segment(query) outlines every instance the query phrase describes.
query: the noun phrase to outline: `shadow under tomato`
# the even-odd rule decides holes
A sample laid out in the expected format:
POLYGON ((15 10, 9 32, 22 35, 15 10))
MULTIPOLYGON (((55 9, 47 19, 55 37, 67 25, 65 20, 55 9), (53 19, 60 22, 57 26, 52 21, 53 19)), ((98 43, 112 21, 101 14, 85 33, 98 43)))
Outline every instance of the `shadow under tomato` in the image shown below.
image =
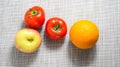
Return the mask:
POLYGON ((35 30, 37 30, 40 34, 43 28, 42 26, 41 28, 35 30))
POLYGON ((14 47, 12 47, 10 59, 10 61, 12 65, 12 66, 17 67, 29 67, 29 65, 33 63, 36 59, 37 53, 37 51, 33 53, 28 54, 24 53, 23 53, 19 51, 14 47))
MULTIPOLYGON (((21 29, 27 28, 31 28, 30 27, 26 25, 24 21, 23 21, 21 25, 21 29)), ((40 33, 41 32, 43 27, 41 27, 37 29, 33 28, 30 29, 33 29, 39 32, 40 33)))
POLYGON ((21 25, 21 29, 27 28, 29 27, 25 24, 24 20, 21 25))
POLYGON ((69 41, 68 50, 69 58, 73 65, 79 66, 81 67, 84 66, 82 67, 87 66, 88 66, 93 63, 96 57, 96 46, 92 47, 94 48, 83 50, 84 49, 80 49, 74 46, 71 41, 69 41))
POLYGON ((63 38, 59 40, 53 40, 48 37, 45 32, 44 30, 44 36, 43 40, 44 38, 44 43, 48 49, 54 50, 59 48, 62 47, 62 46, 64 43, 65 38, 63 38))

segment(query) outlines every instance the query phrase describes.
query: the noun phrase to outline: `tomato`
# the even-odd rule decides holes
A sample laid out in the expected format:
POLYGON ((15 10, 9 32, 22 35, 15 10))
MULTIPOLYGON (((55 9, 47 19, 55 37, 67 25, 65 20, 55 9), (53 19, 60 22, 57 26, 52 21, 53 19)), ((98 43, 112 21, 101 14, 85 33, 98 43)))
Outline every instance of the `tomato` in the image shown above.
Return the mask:
POLYGON ((54 18, 51 18, 47 21, 45 29, 47 36, 52 39, 57 40, 62 38, 65 37, 65 36, 67 32, 67 27, 65 21, 63 19, 56 17, 52 17, 54 18))
POLYGON ((44 25, 45 17, 45 13, 42 7, 37 6, 33 6, 33 7, 26 11, 24 18, 26 25, 27 25, 32 28, 38 28, 42 27, 43 23, 44 25))

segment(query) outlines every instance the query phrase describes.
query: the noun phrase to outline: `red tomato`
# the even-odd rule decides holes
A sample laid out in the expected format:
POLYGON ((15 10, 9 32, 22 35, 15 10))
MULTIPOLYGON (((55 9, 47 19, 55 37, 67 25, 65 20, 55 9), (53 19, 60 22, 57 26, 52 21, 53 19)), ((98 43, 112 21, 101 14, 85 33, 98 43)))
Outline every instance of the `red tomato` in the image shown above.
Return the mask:
POLYGON ((47 21, 45 31, 46 29, 46 33, 49 38, 56 40, 63 38, 65 36, 67 32, 67 27, 65 21, 60 18, 56 17, 52 17, 54 18, 51 18, 47 21))
POLYGON ((43 9, 42 8, 42 7, 37 6, 33 6, 33 7, 26 11, 24 18, 25 22, 29 27, 34 28, 38 28, 42 27, 43 23, 44 25, 45 18, 45 14, 43 9))

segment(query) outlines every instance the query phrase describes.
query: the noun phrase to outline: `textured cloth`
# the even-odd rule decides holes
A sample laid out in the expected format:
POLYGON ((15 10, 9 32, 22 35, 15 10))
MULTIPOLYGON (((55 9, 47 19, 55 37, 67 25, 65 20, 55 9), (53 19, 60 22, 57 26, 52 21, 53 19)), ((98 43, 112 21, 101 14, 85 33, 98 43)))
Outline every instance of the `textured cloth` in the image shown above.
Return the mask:
POLYGON ((120 67, 120 30, 119 32, 120 26, 120 0, 0 0, 0 67, 120 67), (14 44, 14 39, 16 32, 20 30, 21 29, 26 27, 24 23, 24 15, 26 11, 26 10, 35 5, 42 6, 45 11, 46 16, 46 20, 47 20, 52 17, 56 16, 62 18, 66 21, 68 29, 67 35, 64 39, 56 41, 51 40, 46 36, 44 32, 45 30, 45 23, 43 26, 39 31, 42 37, 42 43, 38 51, 34 53, 30 54, 26 54, 22 53, 15 49, 14 44), (91 49, 87 50, 81 50, 77 48, 73 45, 69 39, 69 31, 74 22, 78 20, 82 20, 83 19, 87 19, 93 21, 98 27, 100 32, 100 36, 98 41, 95 47, 91 49))

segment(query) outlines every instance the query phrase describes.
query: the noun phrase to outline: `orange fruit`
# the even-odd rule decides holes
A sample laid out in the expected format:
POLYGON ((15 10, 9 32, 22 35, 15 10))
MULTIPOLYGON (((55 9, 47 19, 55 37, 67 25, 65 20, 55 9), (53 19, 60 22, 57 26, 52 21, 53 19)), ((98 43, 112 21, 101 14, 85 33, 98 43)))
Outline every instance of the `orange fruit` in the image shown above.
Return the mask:
POLYGON ((99 31, 97 26, 92 22, 88 20, 81 20, 76 22, 75 22, 71 28, 70 30, 69 37, 70 35, 70 39, 75 46, 81 49, 85 49, 92 48, 96 43, 99 37, 99 31))

